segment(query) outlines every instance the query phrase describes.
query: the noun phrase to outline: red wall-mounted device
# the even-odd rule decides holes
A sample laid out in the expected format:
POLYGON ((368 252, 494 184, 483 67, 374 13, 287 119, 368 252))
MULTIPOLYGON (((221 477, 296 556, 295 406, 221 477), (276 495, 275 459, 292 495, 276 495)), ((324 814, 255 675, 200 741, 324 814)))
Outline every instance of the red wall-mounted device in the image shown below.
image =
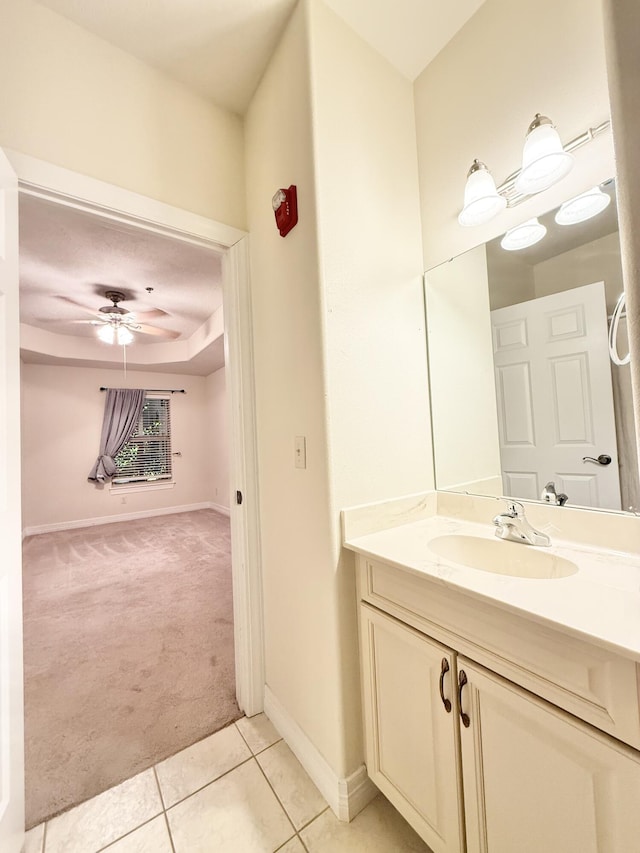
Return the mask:
POLYGON ((285 237, 291 231, 298 221, 297 194, 296 185, 292 185, 287 189, 282 188, 277 190, 272 199, 272 204, 278 229, 281 237, 285 237))

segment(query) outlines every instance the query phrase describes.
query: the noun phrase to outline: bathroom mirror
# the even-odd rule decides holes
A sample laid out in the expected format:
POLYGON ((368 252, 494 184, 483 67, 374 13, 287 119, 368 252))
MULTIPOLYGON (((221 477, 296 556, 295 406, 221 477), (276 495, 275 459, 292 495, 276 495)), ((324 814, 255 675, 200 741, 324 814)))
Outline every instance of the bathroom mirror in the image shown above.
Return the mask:
MULTIPOLYGON (((561 225, 556 221, 577 218, 565 205, 549 212, 529 224, 528 234, 510 233, 477 247, 427 272, 424 279, 436 488, 617 511, 640 509, 640 492, 629 365, 614 364, 610 356, 608 334, 612 316, 623 287, 614 179, 594 188, 594 198, 577 204, 579 219, 591 204, 600 211, 584 221, 561 225), (508 248, 534 239, 538 241, 525 248, 508 248)), ((617 351, 622 357, 628 352, 624 311, 617 325, 617 351)))

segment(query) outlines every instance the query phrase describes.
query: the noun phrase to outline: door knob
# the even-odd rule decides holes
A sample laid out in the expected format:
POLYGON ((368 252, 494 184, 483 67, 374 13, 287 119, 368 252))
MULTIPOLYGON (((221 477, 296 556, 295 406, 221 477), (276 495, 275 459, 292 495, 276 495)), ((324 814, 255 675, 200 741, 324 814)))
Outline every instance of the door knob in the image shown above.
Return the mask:
POLYGON ((601 454, 596 458, 588 456, 583 457, 583 462, 587 462, 587 461, 604 466, 609 465, 612 461, 612 457, 607 454, 601 454))

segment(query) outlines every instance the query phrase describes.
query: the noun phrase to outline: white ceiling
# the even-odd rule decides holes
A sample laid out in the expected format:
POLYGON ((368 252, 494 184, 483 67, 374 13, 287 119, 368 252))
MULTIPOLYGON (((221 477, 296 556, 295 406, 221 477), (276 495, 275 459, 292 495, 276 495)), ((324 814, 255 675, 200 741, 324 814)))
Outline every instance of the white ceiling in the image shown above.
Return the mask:
MULTIPOLYGON (((223 107, 240 114, 244 113, 297 0, 110 0, 103 2, 80 0, 40 0, 41 4, 66 17, 91 32, 161 70, 223 107)), ((326 0, 329 6, 403 74, 413 80, 485 1, 477 0, 326 0)))
POLYGON ((327 4, 366 41, 380 53, 396 68, 410 80, 414 80, 481 6, 486 0, 420 0, 324 0, 327 4))
MULTIPOLYGON (((170 238, 27 195, 20 195, 20 310, 22 323, 57 335, 79 337, 95 343, 95 361, 99 362, 106 346, 98 341, 94 326, 73 321, 94 319, 99 308, 109 304, 104 291, 113 289, 123 291, 127 297, 122 306, 135 314, 155 310, 162 313, 144 322, 153 327, 175 332, 175 343, 185 342, 197 332, 203 338, 202 328, 222 305, 221 256, 212 249, 170 238)), ((181 372, 211 373, 225 362, 222 343, 218 342, 208 353, 200 352, 190 369, 181 372)), ((131 363, 135 363, 135 349, 151 344, 156 345, 164 338, 135 332, 131 363)), ((36 354, 23 352, 24 360, 33 361, 36 354)), ((170 373, 167 363, 158 367, 170 373)))

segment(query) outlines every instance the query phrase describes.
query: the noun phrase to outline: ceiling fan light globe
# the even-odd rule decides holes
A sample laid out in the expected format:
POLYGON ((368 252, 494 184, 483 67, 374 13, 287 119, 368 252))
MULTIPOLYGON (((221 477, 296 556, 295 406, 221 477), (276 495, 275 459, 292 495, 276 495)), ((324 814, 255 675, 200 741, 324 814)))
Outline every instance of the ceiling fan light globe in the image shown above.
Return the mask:
POLYGON ((124 346, 130 344, 134 341, 134 336, 130 330, 124 326, 119 326, 116 333, 117 343, 124 346))
POLYGON ((115 330, 111 324, 103 324, 98 327, 97 331, 97 335, 100 340, 107 344, 113 344, 115 340, 115 330))

